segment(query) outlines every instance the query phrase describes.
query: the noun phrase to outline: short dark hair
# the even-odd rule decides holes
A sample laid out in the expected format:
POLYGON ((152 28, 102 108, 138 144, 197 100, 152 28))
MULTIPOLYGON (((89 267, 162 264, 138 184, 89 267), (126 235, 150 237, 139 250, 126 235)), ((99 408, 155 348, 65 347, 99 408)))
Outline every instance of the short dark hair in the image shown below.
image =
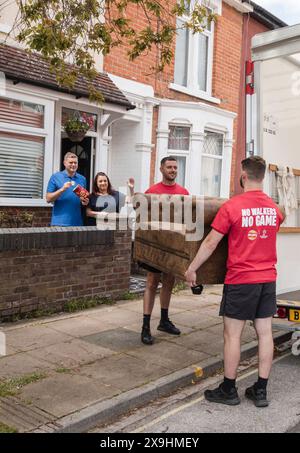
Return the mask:
POLYGON ((258 156, 252 156, 245 159, 241 162, 242 168, 242 169, 247 173, 249 180, 261 182, 264 178, 266 169, 266 162, 262 157, 258 156))
POLYGON ((176 161, 177 163, 177 158, 173 156, 167 156, 163 158, 160 163, 161 166, 165 164, 166 161, 176 161))

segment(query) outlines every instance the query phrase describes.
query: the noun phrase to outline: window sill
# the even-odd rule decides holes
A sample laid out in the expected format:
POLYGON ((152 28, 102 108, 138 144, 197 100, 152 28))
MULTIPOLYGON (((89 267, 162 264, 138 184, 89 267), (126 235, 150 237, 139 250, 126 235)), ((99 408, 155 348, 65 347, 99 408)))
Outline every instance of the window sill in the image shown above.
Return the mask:
POLYGON ((294 233, 299 234, 300 232, 300 227, 282 227, 281 229, 280 227, 279 233, 286 234, 296 234, 294 233))
POLYGON ((177 91, 191 96, 196 97, 203 100, 208 101, 212 103, 220 105, 221 101, 221 100, 217 98, 213 97, 206 93, 201 91, 196 90, 186 87, 171 83, 170 85, 169 83, 169 88, 175 91, 177 91))
POLYGON ((48 204, 45 200, 41 199, 32 200, 30 199, 24 199, 10 198, 12 199, 4 198, 0 198, 0 210, 2 206, 3 207, 11 207, 9 206, 16 207, 46 207, 51 208, 53 204, 48 204))

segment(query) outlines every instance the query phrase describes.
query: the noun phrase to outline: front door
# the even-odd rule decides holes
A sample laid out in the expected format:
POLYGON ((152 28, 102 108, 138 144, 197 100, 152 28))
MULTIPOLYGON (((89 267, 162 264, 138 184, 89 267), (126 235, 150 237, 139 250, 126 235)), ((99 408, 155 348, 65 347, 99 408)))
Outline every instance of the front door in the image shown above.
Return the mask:
POLYGON ((63 159, 64 161, 64 156, 67 152, 71 152, 78 156, 78 173, 86 177, 87 183, 87 189, 90 190, 91 184, 91 172, 92 150, 92 142, 93 138, 89 137, 85 137, 80 143, 76 143, 72 142, 69 138, 62 138, 61 155, 61 169, 64 170, 63 159))

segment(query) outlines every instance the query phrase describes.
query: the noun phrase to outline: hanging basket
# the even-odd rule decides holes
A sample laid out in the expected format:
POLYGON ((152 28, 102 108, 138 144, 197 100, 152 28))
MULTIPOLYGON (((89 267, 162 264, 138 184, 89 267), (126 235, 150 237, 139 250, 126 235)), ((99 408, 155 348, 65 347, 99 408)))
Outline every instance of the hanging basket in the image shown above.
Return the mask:
POLYGON ((67 131, 68 138, 73 142, 77 143, 82 141, 84 138, 87 132, 86 130, 82 130, 80 131, 76 131, 70 132, 72 131, 67 131))

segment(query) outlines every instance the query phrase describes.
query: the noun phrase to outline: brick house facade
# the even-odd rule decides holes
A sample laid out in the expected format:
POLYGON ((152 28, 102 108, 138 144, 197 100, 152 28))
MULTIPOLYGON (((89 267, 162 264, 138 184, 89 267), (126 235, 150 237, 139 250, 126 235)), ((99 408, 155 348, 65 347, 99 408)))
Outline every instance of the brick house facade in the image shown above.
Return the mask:
MULTIPOLYGON (((229 197, 234 191, 234 185, 237 150, 237 135, 238 125, 237 116, 239 112, 244 14, 253 10, 251 6, 239 1, 213 1, 205 3, 218 15, 218 20, 205 35, 206 42, 189 37, 189 43, 184 42, 184 37, 180 35, 173 44, 174 60, 161 74, 150 74, 150 69, 157 61, 156 50, 128 64, 127 47, 117 48, 104 58, 104 69, 137 108, 132 115, 113 124, 109 151, 111 164, 110 169, 113 180, 121 183, 121 175, 129 175, 133 161, 139 161, 149 169, 141 178, 136 167, 137 190, 144 190, 147 186, 160 178, 158 168, 160 159, 168 154, 177 155, 180 160, 180 168, 179 182, 184 184, 192 193, 214 196, 229 197), (114 136, 121 126, 123 140, 121 146, 131 148, 135 140, 130 138, 129 129, 136 120, 137 110, 141 111, 141 117, 148 115, 148 124, 152 123, 152 132, 141 131, 139 135, 141 143, 131 154, 127 163, 118 159, 121 154, 118 144, 114 142, 114 136), (180 77, 179 60, 183 53, 182 48, 186 44, 188 73, 187 78, 192 82, 190 87, 188 79, 181 84, 175 80, 178 72, 180 77), (196 73, 203 64, 207 64, 206 81, 207 89, 197 89, 195 81, 196 73), (201 182, 205 175, 216 183, 201 182), (206 60, 199 54, 200 50, 208 52, 206 60), (180 143, 181 133, 189 144, 180 143), (198 66, 192 62, 198 52, 198 66), (181 55, 177 51, 178 41, 181 45, 181 55), (170 146, 172 133, 175 147, 170 146), (149 93, 143 97, 143 89, 149 93), (127 133, 124 141, 124 128, 127 133), (191 74, 190 65, 195 73, 191 74)), ((130 18, 135 21, 137 29, 145 25, 137 15, 137 10, 132 6, 130 18)), ((135 135, 138 128, 135 122, 135 135)), ((146 128, 141 125, 140 129, 146 128)))

